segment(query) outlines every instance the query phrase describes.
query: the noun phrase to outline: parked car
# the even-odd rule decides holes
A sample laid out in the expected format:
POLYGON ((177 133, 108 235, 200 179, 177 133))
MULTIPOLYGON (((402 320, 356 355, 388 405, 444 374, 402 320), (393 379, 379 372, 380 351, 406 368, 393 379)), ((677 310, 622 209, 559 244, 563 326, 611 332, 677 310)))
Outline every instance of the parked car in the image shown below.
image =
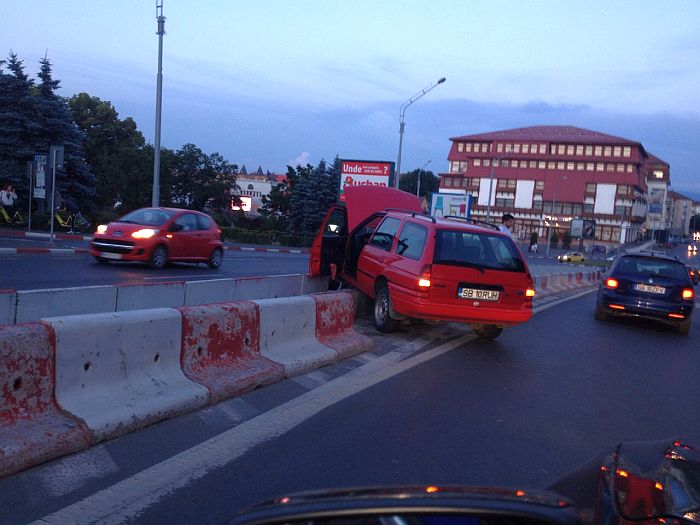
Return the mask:
POLYGON ((595 312, 595 320, 605 320, 612 316, 629 316, 646 318, 673 325, 679 333, 685 334, 689 332, 694 304, 694 290, 687 270, 684 264, 674 257, 654 252, 641 252, 621 255, 613 265, 609 273, 599 287, 595 312))
POLYGON ((193 262, 206 262, 210 268, 217 268, 223 263, 223 244, 221 240, 221 231, 214 220, 208 215, 197 211, 173 208, 141 208, 105 225, 99 225, 89 246, 90 253, 99 263, 107 263, 111 261, 138 261, 148 263, 152 268, 161 269, 170 261, 193 262))
POLYGON ((532 315, 533 282, 524 257, 509 235, 501 232, 497 226, 451 217, 435 217, 422 213, 419 200, 415 196, 392 188, 359 186, 346 188, 344 205, 337 205, 330 210, 312 247, 310 261, 311 276, 327 274, 356 288, 374 300, 374 320, 378 331, 389 332, 395 329, 400 321, 411 318, 469 323, 480 338, 492 339, 498 336, 504 327, 526 322, 532 315))
POLYGON ((585 258, 582 252, 568 252, 557 257, 559 262, 584 262, 585 258))

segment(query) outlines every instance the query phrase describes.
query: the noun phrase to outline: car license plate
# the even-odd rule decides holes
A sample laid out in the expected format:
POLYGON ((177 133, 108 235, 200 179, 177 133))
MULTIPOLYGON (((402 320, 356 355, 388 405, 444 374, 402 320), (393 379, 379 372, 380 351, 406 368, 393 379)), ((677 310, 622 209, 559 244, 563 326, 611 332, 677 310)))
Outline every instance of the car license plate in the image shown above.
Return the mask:
POLYGON ((107 259, 121 259, 122 255, 117 253, 101 252, 100 253, 100 257, 107 259))
POLYGON ((644 284, 636 284, 635 287, 636 290, 648 293, 661 294, 665 294, 665 288, 661 286, 648 285, 644 284))
POLYGON ((460 288, 458 294, 459 297, 465 299, 474 299, 488 301, 498 301, 500 292, 493 290, 487 290, 467 288, 460 288))

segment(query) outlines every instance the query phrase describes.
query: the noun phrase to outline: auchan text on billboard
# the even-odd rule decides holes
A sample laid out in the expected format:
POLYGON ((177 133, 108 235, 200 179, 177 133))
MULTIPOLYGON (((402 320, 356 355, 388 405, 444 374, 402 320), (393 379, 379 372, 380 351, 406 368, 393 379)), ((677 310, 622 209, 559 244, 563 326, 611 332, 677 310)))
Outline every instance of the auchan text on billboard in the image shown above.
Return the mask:
POLYGON ((394 166, 393 162, 351 160, 341 160, 341 175, 339 193, 340 200, 344 200, 344 190, 345 186, 363 185, 364 186, 389 186, 390 177, 393 173, 394 166))

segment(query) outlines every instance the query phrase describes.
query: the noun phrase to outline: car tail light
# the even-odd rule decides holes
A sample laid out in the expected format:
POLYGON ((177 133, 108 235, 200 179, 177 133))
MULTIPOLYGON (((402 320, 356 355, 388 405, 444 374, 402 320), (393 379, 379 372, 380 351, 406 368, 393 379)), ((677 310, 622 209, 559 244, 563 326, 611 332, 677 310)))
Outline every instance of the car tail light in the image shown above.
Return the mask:
POLYGON ((418 288, 422 290, 427 290, 431 285, 431 266, 427 265, 422 268, 421 274, 417 282, 418 288))
POLYGON ((682 314, 669 313, 667 317, 680 319, 685 319, 685 316, 682 314))
POLYGON ((694 290, 691 288, 684 288, 681 295, 683 300, 692 300, 694 297, 694 290))
POLYGON ((625 307, 621 305, 611 304, 609 304, 608 307, 612 309, 619 310, 625 310, 625 307))
POLYGON ((527 288, 525 294, 526 298, 532 299, 535 296, 536 292, 534 288, 527 288))
POLYGON ((608 278, 605 282, 605 286, 612 289, 616 289, 619 287, 619 283, 616 279, 612 278, 608 278))

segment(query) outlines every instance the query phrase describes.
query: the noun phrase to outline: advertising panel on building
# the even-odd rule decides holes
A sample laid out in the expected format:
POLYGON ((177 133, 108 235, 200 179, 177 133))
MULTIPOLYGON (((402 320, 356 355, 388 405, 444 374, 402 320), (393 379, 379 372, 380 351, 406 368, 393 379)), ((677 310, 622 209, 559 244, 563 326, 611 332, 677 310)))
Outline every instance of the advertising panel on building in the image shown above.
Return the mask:
POLYGON ((445 193, 432 193, 431 200, 430 214, 437 217, 442 216, 456 216, 466 218, 470 218, 471 206, 472 196, 470 195, 445 193))
POLYGON ((367 186, 389 186, 394 177, 394 162, 382 161, 354 160, 340 160, 341 166, 339 196, 339 200, 344 201, 344 188, 347 186, 354 186, 358 185, 367 186))

